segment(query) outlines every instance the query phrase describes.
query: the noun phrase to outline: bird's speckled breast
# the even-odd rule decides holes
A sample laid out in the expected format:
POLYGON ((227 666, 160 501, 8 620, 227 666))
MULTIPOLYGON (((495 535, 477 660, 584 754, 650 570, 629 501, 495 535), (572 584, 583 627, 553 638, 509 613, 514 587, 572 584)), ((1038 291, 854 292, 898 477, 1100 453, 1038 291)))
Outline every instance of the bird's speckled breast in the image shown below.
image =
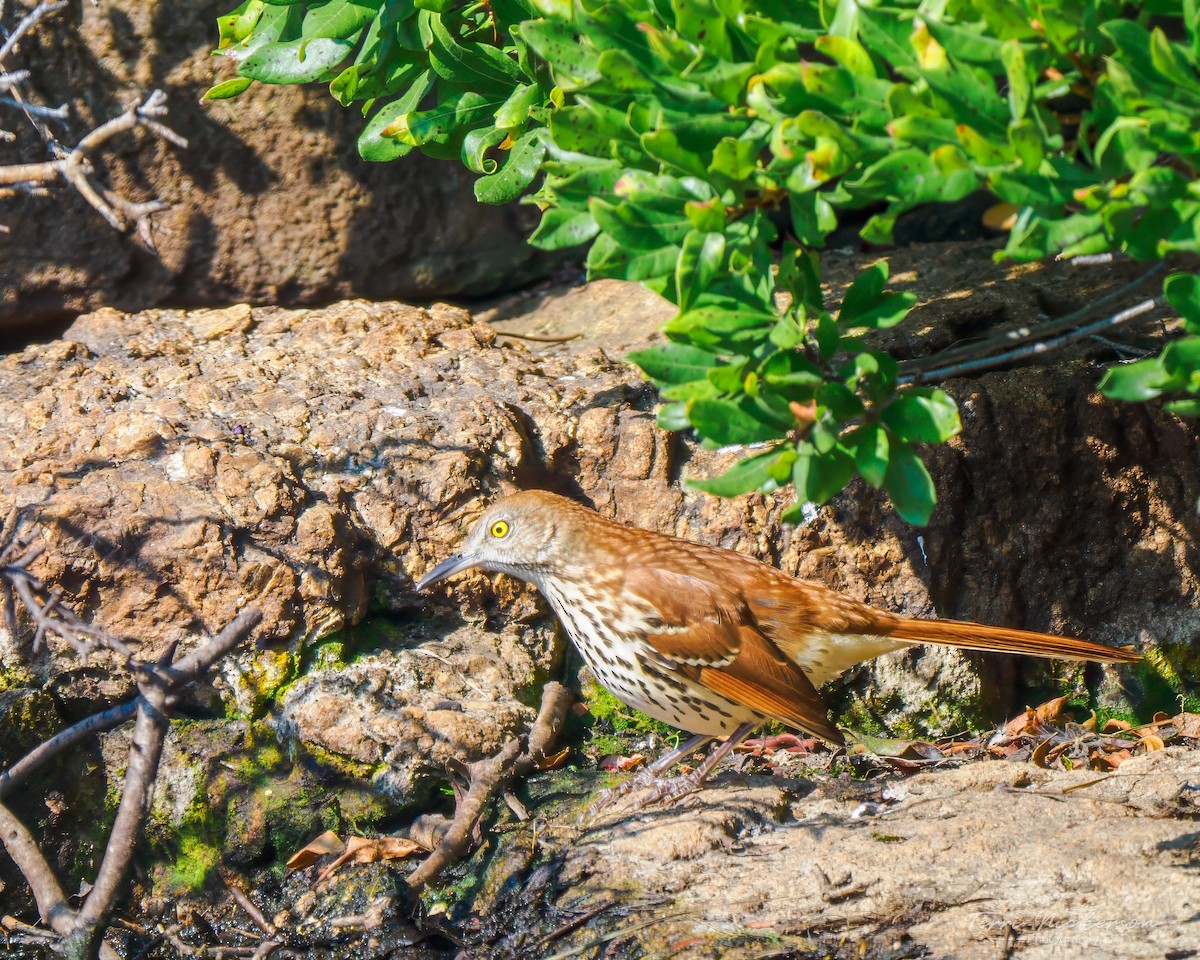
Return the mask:
POLYGON ((604 592, 571 582, 550 578, 538 585, 598 681, 622 702, 658 720, 693 734, 727 735, 744 722, 767 718, 714 692, 660 659, 643 639, 651 617, 657 613, 647 604, 642 608, 626 595, 619 611, 604 602, 604 592))

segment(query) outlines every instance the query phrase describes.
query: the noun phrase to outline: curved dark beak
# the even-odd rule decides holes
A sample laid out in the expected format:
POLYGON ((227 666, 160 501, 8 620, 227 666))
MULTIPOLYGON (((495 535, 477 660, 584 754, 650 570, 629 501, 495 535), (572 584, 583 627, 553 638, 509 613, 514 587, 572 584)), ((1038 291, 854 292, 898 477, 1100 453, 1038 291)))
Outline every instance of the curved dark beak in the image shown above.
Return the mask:
POLYGON ((435 584, 457 573, 470 568, 475 565, 476 561, 474 557, 467 555, 455 555, 441 562, 426 574, 416 585, 417 591, 423 591, 435 584))

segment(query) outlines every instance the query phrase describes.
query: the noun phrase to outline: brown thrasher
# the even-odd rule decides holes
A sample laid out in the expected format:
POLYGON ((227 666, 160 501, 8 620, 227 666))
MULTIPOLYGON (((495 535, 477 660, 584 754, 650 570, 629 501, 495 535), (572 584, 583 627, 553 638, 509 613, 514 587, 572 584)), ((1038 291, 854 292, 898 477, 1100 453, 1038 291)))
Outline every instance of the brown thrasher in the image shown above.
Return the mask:
POLYGON ((625 704, 695 736, 648 767, 651 778, 717 737, 728 738, 681 786, 659 792, 675 794, 697 787, 727 752, 765 720, 774 719, 839 745, 845 743, 815 689, 858 663, 920 642, 1046 657, 1122 662, 1141 659, 1136 652, 1045 634, 960 621, 907 619, 838 594, 832 589, 796 578, 740 553, 621 525, 563 497, 543 491, 524 491, 499 501, 485 511, 458 554, 437 565, 416 585, 419 590, 473 566, 505 573, 534 584, 543 593, 598 680, 625 704))

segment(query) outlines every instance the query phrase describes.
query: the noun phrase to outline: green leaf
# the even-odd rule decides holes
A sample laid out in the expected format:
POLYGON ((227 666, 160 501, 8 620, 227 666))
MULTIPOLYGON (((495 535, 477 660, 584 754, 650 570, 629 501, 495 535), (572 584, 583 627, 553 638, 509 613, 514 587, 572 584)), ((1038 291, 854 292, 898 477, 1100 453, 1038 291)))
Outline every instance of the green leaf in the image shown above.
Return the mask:
POLYGON ((478 178, 474 186, 475 197, 483 203, 500 204, 514 200, 522 194, 538 173, 546 149, 542 139, 542 130, 529 131, 513 145, 504 164, 496 173, 478 178))
POLYGON ((836 447, 826 453, 819 453, 809 444, 803 442, 793 469, 793 482, 798 496, 803 500, 820 505, 842 490, 854 474, 854 460, 843 448, 836 447))
POLYGON ((1164 410, 1181 417, 1200 417, 1200 399, 1190 399, 1168 402, 1163 404, 1164 410))
POLYGON ((848 289, 843 299, 838 316, 839 323, 848 326, 855 326, 856 317, 873 309, 882 295, 889 273, 889 266, 887 260, 882 260, 861 271, 848 289))
POLYGON ((1200 275, 1179 273, 1171 275, 1164 281, 1163 290, 1165 298, 1184 320, 1190 332, 1200 333, 1200 275))
POLYGON ((726 136, 717 143, 712 160, 708 167, 708 172, 725 176, 732 181, 742 181, 750 178, 757 168, 760 147, 753 142, 726 136))
POLYGON ((303 37, 310 40, 318 38, 345 39, 352 37, 375 18, 378 11, 378 3, 360 2, 356 0, 330 0, 321 4, 308 4, 301 26, 301 33, 303 37))
POLYGON ((402 120, 413 111, 433 84, 432 71, 425 70, 414 77, 408 89, 400 98, 385 105, 374 115, 358 138, 358 152, 365 161, 384 162, 406 155, 414 148, 411 143, 400 139, 402 120))
POLYGON ((943 390, 931 388, 917 388, 906 391, 884 409, 881 420, 899 438, 913 442, 940 443, 957 434, 961 429, 961 422, 955 402, 943 390))
POLYGON ((1104 395, 1114 399, 1131 402, 1146 401, 1158 396, 1169 387, 1171 380, 1164 367, 1160 356, 1111 367, 1100 381, 1099 388, 1104 395))
POLYGON ((924 526, 930 518, 936 502, 936 493, 931 476, 923 463, 912 448, 906 444, 894 444, 890 452, 890 457, 884 480, 884 485, 899 516, 907 522, 917 526, 924 526))
POLYGON ((560 207, 549 207, 543 212, 541 220, 528 242, 534 247, 551 251, 577 246, 593 238, 599 231, 599 227, 589 212, 568 210, 560 207))
POLYGON ((635 364, 650 378, 660 384, 677 384, 705 378, 709 371, 721 362, 718 356, 693 346, 673 342, 657 345, 629 354, 627 359, 635 364))
POLYGON ((886 430, 875 424, 865 426, 858 432, 855 445, 855 465, 859 473, 872 487, 879 488, 884 482, 889 461, 890 442, 886 430))
POLYGON ((676 267, 676 289, 677 303, 681 311, 686 311, 710 285, 720 268, 724 257, 726 240, 724 234, 714 232, 704 233, 692 229, 685 237, 676 267))
POLYGON ((750 444, 777 439, 789 425, 777 417, 769 417, 763 409, 748 397, 743 397, 737 400, 718 398, 700 398, 689 403, 687 409, 688 419, 704 438, 721 446, 750 444))
POLYGON ((731 497, 754 491, 770 492, 778 487, 778 478, 780 470, 787 476, 796 457, 795 451, 789 447, 781 449, 776 448, 741 460, 717 477, 687 480, 686 484, 689 488, 724 497, 731 497))
POLYGON ((202 100, 206 101, 236 98, 253 84, 253 80, 246 77, 235 77, 217 84, 212 87, 203 95, 202 100))
POLYGON ((662 404, 657 411, 656 422, 661 429, 671 432, 676 432, 689 429, 691 425, 686 412, 686 404, 682 402, 662 404))
POLYGON ((767 384, 777 387, 798 386, 808 388, 807 395, 804 399, 811 398, 814 391, 824 383, 824 374, 818 366, 794 349, 780 350, 771 355, 762 366, 761 371, 762 378, 767 384))
POLYGON ((239 63, 238 71, 241 76, 269 84, 294 84, 316 80, 347 57, 354 45, 352 41, 320 37, 313 39, 304 38, 285 42, 263 43, 239 63))
POLYGON ((1185 389, 1195 392, 1200 391, 1200 336, 1188 336, 1169 342, 1161 354, 1163 367, 1172 380, 1171 389, 1185 389))

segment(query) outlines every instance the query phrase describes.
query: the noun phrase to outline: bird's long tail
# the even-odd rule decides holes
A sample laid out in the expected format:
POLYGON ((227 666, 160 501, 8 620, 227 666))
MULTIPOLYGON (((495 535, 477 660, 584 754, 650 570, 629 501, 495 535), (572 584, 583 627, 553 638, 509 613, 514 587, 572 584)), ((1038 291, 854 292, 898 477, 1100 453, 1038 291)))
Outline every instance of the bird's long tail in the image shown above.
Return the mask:
POLYGON ((1114 648, 1082 640, 1028 631, 953 620, 898 619, 886 632, 889 637, 900 640, 937 644, 974 650, 1002 652, 1051 658, 1075 659, 1110 662, 1134 662, 1142 659, 1141 654, 1128 647, 1114 648))

